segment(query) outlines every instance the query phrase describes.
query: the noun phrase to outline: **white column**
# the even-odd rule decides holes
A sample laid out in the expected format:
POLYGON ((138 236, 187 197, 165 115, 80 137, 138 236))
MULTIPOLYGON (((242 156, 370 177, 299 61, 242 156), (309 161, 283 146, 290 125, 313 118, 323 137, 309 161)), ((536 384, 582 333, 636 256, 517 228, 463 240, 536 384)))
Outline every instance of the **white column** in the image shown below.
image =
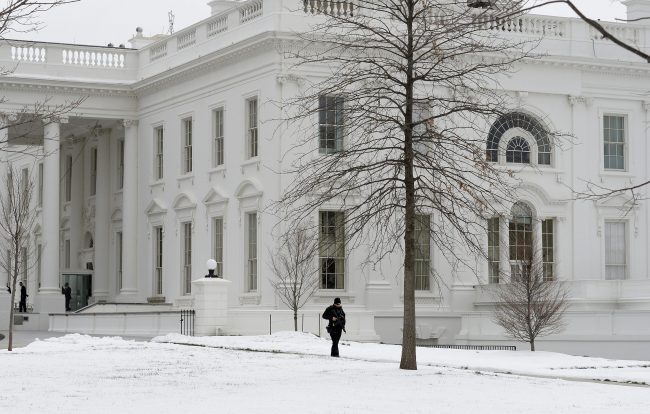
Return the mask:
POLYGON ((109 254, 110 250, 109 235, 110 207, 110 132, 103 129, 98 137, 97 146, 97 163, 95 209, 94 262, 93 295, 95 301, 106 300, 109 295, 109 254))
POLYGON ((137 257, 138 235, 138 128, 138 121, 134 120, 124 120, 125 135, 124 140, 124 174, 122 219, 123 231, 123 270, 123 274, 122 289, 119 295, 126 295, 133 296, 137 294, 137 257))
POLYGON ((533 224, 533 253, 532 257, 533 261, 533 267, 535 267, 541 271, 543 258, 542 251, 542 245, 543 247, 542 239, 542 221, 545 219, 539 216, 534 219, 533 224))
MULTIPOLYGON (((68 122, 66 120, 50 119, 45 121, 44 132, 43 157, 44 155, 43 165, 44 171, 42 221, 42 274, 41 287, 39 293, 43 295, 60 295, 59 277, 60 271, 60 253, 59 249, 60 227, 60 176, 61 172, 60 165, 60 124, 68 122)), ((50 309, 40 309, 41 313, 50 309)))
POLYGON ((509 232, 509 219, 505 216, 501 216, 499 221, 500 257, 500 276, 499 274, 500 283, 508 283, 511 275, 510 257, 509 232))

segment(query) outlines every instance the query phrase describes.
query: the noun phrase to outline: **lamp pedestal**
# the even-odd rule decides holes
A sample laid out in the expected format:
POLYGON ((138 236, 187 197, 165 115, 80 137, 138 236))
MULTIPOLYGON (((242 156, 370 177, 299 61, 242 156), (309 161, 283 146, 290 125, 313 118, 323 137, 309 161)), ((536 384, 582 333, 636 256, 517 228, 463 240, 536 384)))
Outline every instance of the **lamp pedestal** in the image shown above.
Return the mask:
POLYGON ((196 336, 216 336, 219 328, 223 328, 227 324, 228 310, 227 302, 229 286, 232 282, 219 278, 202 278, 192 281, 192 292, 194 292, 194 306, 195 312, 194 331, 196 336))

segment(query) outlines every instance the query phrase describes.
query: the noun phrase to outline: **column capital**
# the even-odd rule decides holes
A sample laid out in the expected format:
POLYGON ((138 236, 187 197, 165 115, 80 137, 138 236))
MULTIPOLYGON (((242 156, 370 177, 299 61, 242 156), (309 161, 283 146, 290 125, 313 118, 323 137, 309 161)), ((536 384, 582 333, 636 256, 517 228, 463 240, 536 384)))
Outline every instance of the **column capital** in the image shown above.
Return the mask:
POLYGON ((136 127, 138 126, 139 122, 139 120, 131 119, 124 119, 123 118, 122 123, 125 128, 136 127))
POLYGON ((69 118, 66 116, 61 116, 49 115, 51 116, 43 117, 42 120, 44 124, 47 124, 57 123, 60 124, 66 124, 69 122, 69 118))

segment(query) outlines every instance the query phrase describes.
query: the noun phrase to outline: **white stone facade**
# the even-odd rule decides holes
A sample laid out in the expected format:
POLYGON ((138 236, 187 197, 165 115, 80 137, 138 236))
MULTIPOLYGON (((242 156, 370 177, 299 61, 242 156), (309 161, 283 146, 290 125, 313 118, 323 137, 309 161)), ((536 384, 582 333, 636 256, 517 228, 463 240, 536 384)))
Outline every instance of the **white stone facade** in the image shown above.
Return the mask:
MULTIPOLYGON (((92 273, 92 301, 140 303, 157 296, 178 307, 192 307, 191 281, 206 274, 205 261, 215 255, 215 231, 223 233, 223 277, 229 281, 227 334, 254 334, 281 329, 291 329, 292 319, 272 290, 268 256, 275 220, 262 210, 288 185, 276 172, 282 167, 282 156, 289 146, 277 129, 280 113, 272 103, 297 93, 299 73, 287 73, 281 51, 291 31, 313 18, 302 10, 302 0, 212 1, 213 16, 172 35, 149 39, 137 34, 130 49, 40 43, 20 45, 4 42, 0 44, 0 63, 16 71, 0 78, 7 101, 0 105, 0 111, 9 115, 25 105, 48 98, 57 103, 83 96, 85 100, 64 119, 50 119, 34 136, 37 145, 22 141, 12 143, 44 158, 5 153, 1 155, 19 170, 27 167, 36 181, 41 162, 43 166, 43 202, 36 207, 39 221, 30 240, 30 252, 41 246, 40 274, 30 271, 28 287, 36 313, 62 312, 61 273, 92 273), (218 120, 223 121, 223 163, 215 153, 218 120), (251 225, 256 235, 257 255, 252 262, 245 252, 251 241, 251 225), (251 144, 251 128, 256 129, 257 145, 251 144), (157 240, 162 235, 162 255, 157 240)), ((536 38, 544 34, 540 49, 548 56, 524 65, 504 85, 508 92, 519 99, 521 111, 535 117, 549 129, 575 135, 572 145, 553 147, 551 164, 535 169, 524 167, 518 174, 527 182, 521 200, 529 206, 534 218, 553 220, 554 275, 571 286, 571 303, 565 333, 541 340, 538 348, 592 354, 650 358, 650 210, 645 201, 622 216, 625 197, 595 202, 572 201, 570 188, 580 188, 586 180, 607 186, 625 186, 650 180, 650 113, 650 65, 602 39, 580 20, 540 16, 524 16, 516 33, 501 28, 500 35, 536 38), (623 169, 605 169, 603 122, 610 115, 624 119, 623 169), (609 251, 614 229, 624 244, 622 280, 608 280, 609 251)), ((490 305, 487 263, 478 278, 469 272, 455 272, 435 249, 431 249, 432 265, 445 279, 438 289, 416 292, 418 337, 424 343, 489 343, 505 341, 489 317, 490 305)), ((320 289, 305 309, 304 330, 318 331, 318 313, 339 296, 350 316, 350 337, 396 343, 401 340, 402 284, 398 276, 399 257, 380 270, 360 269, 363 251, 347 251, 344 289, 320 289)), ((650 47, 650 28, 631 24, 607 24, 617 34, 640 47, 650 47)), ((507 223, 502 218, 501 231, 507 231, 507 223)), ((499 259, 508 267, 508 257, 499 259)))

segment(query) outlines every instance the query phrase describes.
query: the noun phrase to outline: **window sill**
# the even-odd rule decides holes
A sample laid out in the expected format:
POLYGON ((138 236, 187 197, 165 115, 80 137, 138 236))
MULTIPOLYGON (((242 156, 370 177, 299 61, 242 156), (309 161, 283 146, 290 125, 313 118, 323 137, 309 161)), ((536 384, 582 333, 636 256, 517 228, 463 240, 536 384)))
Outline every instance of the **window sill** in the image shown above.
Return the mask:
POLYGON ((253 157, 255 158, 251 158, 244 161, 240 164, 243 173, 244 168, 251 166, 255 166, 258 171, 260 168, 260 158, 258 157, 253 157))
POLYGON ((221 174, 223 178, 224 177, 226 176, 226 169, 225 164, 222 164, 207 171, 208 175, 209 181, 211 181, 213 177, 219 174, 221 174))
POLYGON ((355 304, 355 296, 351 294, 344 290, 327 289, 323 289, 315 292, 313 297, 317 303, 333 303, 334 298, 340 298, 343 304, 355 304))
POLYGON ((535 164, 499 164, 493 163, 495 168, 500 170, 520 172, 542 173, 557 174, 561 174, 565 173, 565 170, 557 168, 551 166, 547 166, 535 164))
POLYGON ((163 187, 164 190, 164 186, 165 182, 162 180, 156 180, 158 181, 150 182, 149 185, 150 188, 163 187))
POLYGON ((189 174, 178 177, 177 180, 177 181, 179 188, 181 184, 184 183, 189 182, 191 186, 192 185, 194 184, 194 175, 193 173, 189 173, 189 174))
POLYGON ((634 178, 635 176, 636 175, 626 170, 601 170, 599 174, 602 177, 608 177, 627 178, 634 178))

